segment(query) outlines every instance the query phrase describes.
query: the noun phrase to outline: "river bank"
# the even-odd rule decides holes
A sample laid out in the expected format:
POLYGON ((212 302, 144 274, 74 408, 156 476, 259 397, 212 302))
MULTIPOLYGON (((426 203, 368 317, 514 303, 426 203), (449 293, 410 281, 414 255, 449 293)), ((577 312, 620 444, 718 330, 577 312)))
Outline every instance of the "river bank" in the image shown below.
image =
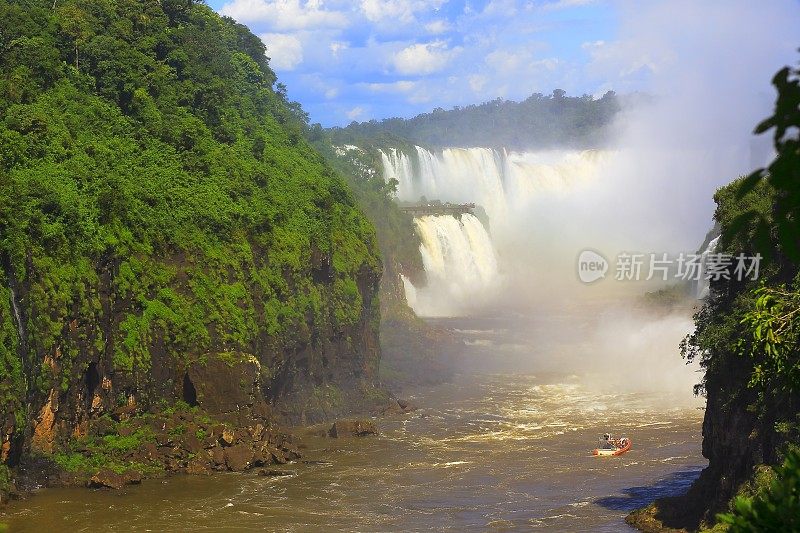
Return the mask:
POLYGON ((431 530, 469 531, 490 528, 505 530, 620 531, 627 513, 660 497, 682 493, 706 463, 700 453, 702 415, 690 393, 680 396, 670 392, 632 392, 604 389, 570 372, 559 371, 555 347, 571 350, 560 338, 537 343, 541 328, 551 329, 552 322, 519 330, 506 321, 473 319, 442 320, 468 342, 459 356, 463 370, 449 383, 408 389, 408 399, 419 407, 417 411, 374 419, 379 435, 331 439, 322 425, 293 431, 300 459, 270 468, 289 475, 258 476, 259 468, 245 473, 220 473, 213 476, 172 476, 113 491, 68 488, 41 491, 34 497, 10 504, 1 520, 8 522, 13 531, 66 530, 77 531, 178 530, 300 530, 322 526, 346 531, 431 530), (634 438, 634 448, 622 457, 605 460, 590 456, 598 435, 609 428, 634 438), (516 357, 528 359, 529 367, 520 370, 516 357))

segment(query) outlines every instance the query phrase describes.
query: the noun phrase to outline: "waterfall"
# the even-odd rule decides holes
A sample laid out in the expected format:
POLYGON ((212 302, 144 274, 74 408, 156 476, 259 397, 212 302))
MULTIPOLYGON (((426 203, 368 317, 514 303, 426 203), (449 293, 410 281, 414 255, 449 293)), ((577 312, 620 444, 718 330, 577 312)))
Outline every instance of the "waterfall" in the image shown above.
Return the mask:
POLYGON ((397 191, 397 197, 402 200, 410 199, 414 198, 415 193, 412 164, 409 156, 396 149, 390 149, 388 152, 380 151, 384 174, 384 178, 387 182, 392 179, 398 180, 397 191))
POLYGON ((420 250, 428 280, 427 286, 417 288, 404 279, 407 300, 420 315, 437 316, 458 314, 482 300, 490 296, 500 281, 495 251, 488 233, 482 224, 473 214, 463 214, 459 218, 448 215, 425 215, 414 220, 421 241, 420 250))
POLYGON ((541 223, 548 221, 534 217, 552 217, 552 213, 542 213, 554 204, 553 199, 571 197, 579 189, 589 190, 606 169, 613 153, 595 150, 581 151, 554 150, 538 152, 520 152, 481 147, 432 150, 417 146, 407 151, 395 148, 380 150, 385 180, 397 179, 397 200, 417 203, 423 196, 430 200, 459 203, 475 203, 484 209, 492 229, 492 238, 475 216, 468 215, 457 218, 445 216, 427 216, 415 219, 416 229, 422 241, 421 252, 430 287, 417 287, 405 282, 407 299, 420 314, 449 314, 486 301, 498 287, 497 250, 501 250, 505 261, 502 271, 528 277, 546 258, 535 250, 541 247, 541 232, 551 235, 541 223))
POLYGON ((21 317, 20 309, 19 309, 17 296, 12 283, 9 283, 10 294, 10 298, 15 321, 16 322, 19 335, 20 343, 24 344, 25 338, 22 318, 21 317))
POLYGON ((534 198, 544 193, 565 193, 592 180, 608 157, 608 152, 594 151, 582 151, 512 152, 487 148, 446 148, 436 152, 417 146, 411 155, 395 149, 380 152, 385 178, 398 180, 398 199, 404 201, 418 201, 421 197, 461 203, 472 202, 479 204, 486 210, 493 224, 512 223, 515 215, 524 213, 534 198))
POLYGON ((696 299, 703 299, 709 296, 710 292, 710 283, 706 276, 706 271, 705 266, 707 263, 709 254, 715 253, 719 241, 722 236, 718 236, 709 242, 705 250, 702 251, 701 256, 701 263, 702 267, 699 280, 695 284, 694 290, 696 299))

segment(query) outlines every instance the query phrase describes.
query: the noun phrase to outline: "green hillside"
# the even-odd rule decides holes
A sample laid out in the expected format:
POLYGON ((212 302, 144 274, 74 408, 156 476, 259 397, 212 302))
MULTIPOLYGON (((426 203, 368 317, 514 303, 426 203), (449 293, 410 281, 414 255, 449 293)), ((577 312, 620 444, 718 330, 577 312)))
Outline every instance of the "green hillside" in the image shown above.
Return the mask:
POLYGON ((0 4, 0 357, 0 440, 3 446, 2 462, 13 461, 39 434, 48 409, 56 411, 45 442, 55 450, 86 420, 132 402, 143 407, 180 397, 185 368, 211 360, 257 359, 265 398, 274 401, 323 387, 370 381, 379 361, 377 291, 382 266, 374 231, 341 178, 309 145, 303 135, 305 116, 297 104, 289 102, 269 65, 262 42, 244 27, 191 0, 50 1, 14 0, 0 4))

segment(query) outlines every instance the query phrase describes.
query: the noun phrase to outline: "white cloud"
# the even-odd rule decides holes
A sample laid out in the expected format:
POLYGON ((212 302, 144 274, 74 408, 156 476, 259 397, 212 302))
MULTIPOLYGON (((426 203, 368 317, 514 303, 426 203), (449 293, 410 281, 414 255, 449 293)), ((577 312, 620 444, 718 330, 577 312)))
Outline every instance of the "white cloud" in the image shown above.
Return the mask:
POLYGON ((574 7, 578 7, 590 4, 595 3, 595 0, 559 0, 547 3, 541 8, 546 11, 552 11, 570 8, 574 7))
POLYGON ((346 112, 346 116, 351 120, 357 120, 362 117, 365 113, 365 109, 360 106, 355 107, 350 110, 346 112))
POLYGON ((292 70, 300 64, 303 60, 303 49, 301 41, 294 35, 275 33, 266 33, 259 36, 267 48, 266 54, 270 59, 270 65, 276 70, 292 70))
POLYGON ((435 34, 440 34, 445 33, 451 30, 452 26, 448 21, 442 19, 438 19, 430 22, 425 25, 425 29, 428 33, 435 34))
POLYGON ((220 11, 223 15, 229 16, 240 22, 248 24, 264 24, 273 30, 284 31, 320 28, 345 28, 350 24, 345 12, 324 9, 322 0, 233 0, 222 7, 220 11))
POLYGON ((492 15, 511 16, 517 13, 516 0, 491 0, 485 7, 483 11, 483 15, 492 15))
POLYGON ((520 69, 525 58, 523 54, 510 52, 505 50, 497 50, 487 54, 485 61, 490 67, 498 71, 505 72, 516 71, 520 69))
POLYGON ((486 64, 496 71, 508 74, 529 72, 544 69, 552 72, 559 64, 559 60, 556 58, 534 59, 532 53, 527 50, 514 51, 504 50, 495 50, 487 55, 485 60, 486 64))
POLYGON ((414 81, 402 80, 392 82, 390 83, 370 83, 364 84, 366 89, 372 92, 392 92, 399 93, 408 92, 416 88, 418 84, 414 81))
POLYGON ((645 47, 631 41, 618 41, 610 43, 600 41, 582 43, 582 47, 591 57, 590 69, 596 71, 612 74, 616 78, 625 78, 645 72, 655 73, 677 60, 670 49, 658 49, 650 47, 645 47))
POLYGON ((346 42, 334 41, 330 43, 329 47, 334 57, 338 57, 339 53, 340 52, 347 49, 350 45, 346 42))
POLYGON ((469 86, 473 92, 480 93, 486 85, 489 79, 485 76, 476 74, 469 77, 469 86))
POLYGON ((454 56, 461 52, 460 48, 449 49, 446 42, 442 41, 434 41, 429 43, 414 44, 403 49, 394 56, 393 60, 395 68, 400 74, 409 75, 421 75, 430 74, 442 70, 454 56))
POLYGON ((406 24, 416 21, 416 13, 431 10, 438 10, 446 0, 361 0, 361 10, 368 20, 372 22, 377 22, 389 20, 406 24))

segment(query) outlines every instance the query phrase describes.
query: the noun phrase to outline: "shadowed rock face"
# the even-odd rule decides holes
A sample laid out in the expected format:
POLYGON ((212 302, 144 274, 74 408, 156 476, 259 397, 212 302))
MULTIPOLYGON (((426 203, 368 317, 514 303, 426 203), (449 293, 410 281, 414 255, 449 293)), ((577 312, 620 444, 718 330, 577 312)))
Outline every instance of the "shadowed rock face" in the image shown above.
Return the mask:
MULTIPOLYGON (((0 463, 14 465, 27 450, 49 454, 61 449, 73 439, 84 435, 96 419, 128 411, 128 417, 156 411, 178 400, 216 416, 244 423, 258 419, 263 423, 276 417, 284 420, 299 421, 308 413, 308 419, 323 418, 329 413, 316 414, 305 399, 319 387, 335 387, 344 400, 339 409, 344 413, 348 401, 357 402, 364 384, 371 384, 376 374, 379 356, 377 296, 379 273, 364 269, 357 282, 362 302, 361 318, 354 326, 318 326, 313 338, 302 331, 291 331, 281 339, 272 339, 265 333, 246 350, 189 354, 182 360, 166 352, 164 339, 156 335, 151 339, 150 369, 128 372, 115 368, 112 351, 95 340, 98 333, 111 339, 119 325, 117 308, 130 305, 124 302, 100 306, 95 315, 82 315, 78 308, 69 316, 59 345, 51 352, 32 354, 31 372, 46 376, 51 387, 33 392, 27 397, 28 427, 24 432, 12 410, 0 418, 0 463)), ((108 295, 111 278, 101 276, 95 291, 108 295)), ((20 294, 27 294, 24 282, 20 287, 20 294)))
POLYGON ((248 409, 258 405, 258 409, 262 411, 266 409, 262 391, 260 365, 254 356, 247 354, 214 354, 207 357, 206 362, 192 364, 184 375, 183 398, 190 406, 194 400, 194 404, 211 414, 219 414, 234 413, 242 409, 248 409), (226 357, 225 361, 220 357, 226 357))

